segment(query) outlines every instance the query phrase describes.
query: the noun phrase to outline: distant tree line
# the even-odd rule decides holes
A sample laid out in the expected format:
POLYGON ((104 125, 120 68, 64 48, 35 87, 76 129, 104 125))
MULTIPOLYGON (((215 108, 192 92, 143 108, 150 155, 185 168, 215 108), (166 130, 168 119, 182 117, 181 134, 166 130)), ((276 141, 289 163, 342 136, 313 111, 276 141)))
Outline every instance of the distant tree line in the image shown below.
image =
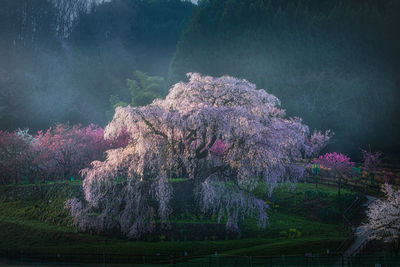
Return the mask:
POLYGON ((396 116, 399 112, 399 36, 394 25, 399 25, 399 15, 400 6, 398 1, 374 1, 370 0, 348 1, 332 1, 224 0, 201 1, 178 45, 170 70, 169 79, 171 83, 181 80, 186 72, 198 72, 209 75, 219 75, 226 74, 245 78, 279 97, 289 114, 301 116, 312 128, 332 129, 335 133, 335 148, 351 154, 368 144, 387 148, 399 144, 399 121, 396 116))
POLYGON ((400 5, 398 1, 359 0, 343 1, 317 0, 202 0, 197 7, 188 1, 174 0, 114 0, 110 1, 56 0, 3 0, 0 14, 0 129, 14 130, 20 128, 44 129, 59 122, 106 124, 113 112, 113 107, 124 104, 145 105, 157 97, 166 95, 168 86, 185 78, 186 72, 198 72, 212 76, 229 75, 247 79, 279 97, 290 115, 301 116, 311 128, 331 129, 336 133, 332 149, 350 154, 370 144, 374 150, 395 150, 399 148, 400 123, 396 116, 399 112, 399 50, 400 44, 398 32, 400 5), (167 78, 163 86, 156 90, 140 82, 135 70, 139 70, 149 79, 167 78))
POLYGON ((109 106, 110 95, 119 95, 122 100, 129 97, 129 87, 126 82, 126 78, 131 78, 135 70, 141 70, 151 75, 166 76, 171 58, 180 35, 190 17, 195 6, 191 3, 178 0, 158 0, 152 1, 130 0, 97 1, 77 0, 3 0, 0 12, 0 129, 13 130, 19 128, 44 129, 59 122, 106 124, 107 118, 105 114, 109 106))

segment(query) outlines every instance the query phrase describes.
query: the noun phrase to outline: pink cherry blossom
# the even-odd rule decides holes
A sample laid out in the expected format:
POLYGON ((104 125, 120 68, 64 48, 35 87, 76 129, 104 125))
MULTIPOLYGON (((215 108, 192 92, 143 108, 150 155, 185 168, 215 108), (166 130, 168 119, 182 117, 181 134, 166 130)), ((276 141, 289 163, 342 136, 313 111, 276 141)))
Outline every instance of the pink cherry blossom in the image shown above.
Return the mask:
POLYGON ((152 230, 157 217, 166 225, 172 209, 169 202, 174 193, 168 179, 174 177, 183 177, 193 180, 193 193, 202 212, 207 214, 214 213, 227 220, 226 228, 234 231, 239 229, 238 220, 245 216, 256 216, 261 227, 266 225, 268 205, 254 196, 251 191, 263 181, 271 191, 278 182, 289 181, 294 182, 304 174, 304 167, 296 163, 301 159, 315 154, 329 142, 329 133, 316 132, 311 136, 308 128, 300 118, 289 118, 281 108, 279 99, 263 90, 257 90, 255 85, 247 81, 227 76, 215 78, 194 73, 188 73, 189 82, 181 82, 174 85, 165 99, 156 99, 152 104, 141 107, 118 107, 112 120, 105 129, 105 139, 114 142, 125 130, 129 135, 129 143, 124 147, 108 150, 105 161, 94 161, 90 168, 83 170, 85 201, 72 200, 68 203, 77 226, 81 230, 90 229, 100 232, 118 228, 128 237, 136 237, 152 230), (88 216, 94 212, 99 214, 96 216, 88 216))
POLYGON ((368 207, 367 216, 368 221, 364 223, 362 227, 365 233, 368 234, 369 239, 373 240, 374 239, 381 240, 388 243, 392 243, 396 253, 399 251, 400 247, 400 191, 394 189, 388 184, 384 184, 382 187, 382 191, 386 196, 382 199, 377 199, 368 207))

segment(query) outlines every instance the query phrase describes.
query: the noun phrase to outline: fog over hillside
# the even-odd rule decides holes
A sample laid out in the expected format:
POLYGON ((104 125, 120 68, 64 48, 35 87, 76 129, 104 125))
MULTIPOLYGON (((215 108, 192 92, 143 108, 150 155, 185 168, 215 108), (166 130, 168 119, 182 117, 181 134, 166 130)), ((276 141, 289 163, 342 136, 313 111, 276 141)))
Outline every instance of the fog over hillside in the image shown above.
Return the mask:
POLYGON ((186 79, 186 72, 197 72, 214 76, 229 75, 246 79, 280 98, 289 115, 301 117, 313 129, 332 129, 336 134, 334 142, 340 149, 355 151, 370 146, 385 149, 399 146, 400 126, 396 116, 399 112, 399 58, 398 17, 399 1, 355 0, 343 2, 326 0, 270 0, 215 0, 211 1, 147 0, 3 0, 0 11, 0 129, 29 128, 33 131, 47 128, 58 122, 107 125, 115 105, 131 103, 134 86, 128 81, 137 79, 136 70, 165 81, 164 95, 170 85, 186 79))
POLYGON ((0 128, 5 129, 28 128, 35 130, 46 128, 57 122, 66 122, 87 124, 91 122, 103 125, 107 122, 106 112, 110 107, 110 95, 119 95, 122 99, 129 96, 125 79, 133 77, 134 71, 139 70, 146 72, 150 75, 160 75, 166 77, 170 60, 171 60, 180 35, 194 8, 193 4, 177 0, 167 1, 116 0, 112 1, 60 0, 3 0, 0 12, 0 105, 0 128))

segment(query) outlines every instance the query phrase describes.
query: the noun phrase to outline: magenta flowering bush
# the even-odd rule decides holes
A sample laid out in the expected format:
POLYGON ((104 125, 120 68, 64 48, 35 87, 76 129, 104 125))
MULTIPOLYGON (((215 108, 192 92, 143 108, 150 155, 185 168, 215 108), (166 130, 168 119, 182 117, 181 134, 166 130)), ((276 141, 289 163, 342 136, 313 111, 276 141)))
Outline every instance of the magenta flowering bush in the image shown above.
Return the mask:
POLYGON ((173 194, 173 189, 168 178, 177 177, 187 178, 193 181, 193 194, 200 209, 205 214, 217 214, 220 219, 226 219, 226 229, 234 231, 239 230, 238 220, 246 216, 255 216, 258 220, 259 226, 264 227, 267 220, 267 204, 253 195, 252 191, 260 182, 264 182, 272 190, 279 181, 295 181, 304 175, 304 167, 296 164, 301 159, 317 154, 329 141, 329 133, 315 132, 311 135, 307 126, 303 124, 300 118, 289 118, 281 108, 279 99, 263 90, 257 90, 255 85, 247 81, 225 76, 217 78, 191 73, 187 83, 181 82, 173 86, 165 99, 157 99, 150 105, 139 107, 117 107, 113 120, 105 128, 105 140, 115 140, 124 129, 130 134, 130 141, 127 146, 106 151, 107 157, 105 161, 94 161, 91 166, 82 172, 85 177, 83 185, 85 200, 72 199, 67 203, 78 229, 102 232, 118 229, 126 236, 134 238, 152 231, 155 221, 167 224, 172 208, 169 204, 173 194))
POLYGON ((333 175, 337 182, 338 186, 338 195, 340 195, 341 183, 342 183, 343 175, 350 173, 355 164, 349 157, 343 154, 335 152, 331 153, 327 153, 323 155, 321 155, 318 159, 318 161, 322 167, 328 168, 330 169, 330 173, 333 175))
POLYGON ((350 171, 352 167, 354 167, 355 163, 351 161, 351 159, 347 156, 343 154, 335 152, 331 153, 327 153, 323 155, 321 155, 318 159, 318 161, 322 167, 330 168, 333 172, 344 174, 350 171))

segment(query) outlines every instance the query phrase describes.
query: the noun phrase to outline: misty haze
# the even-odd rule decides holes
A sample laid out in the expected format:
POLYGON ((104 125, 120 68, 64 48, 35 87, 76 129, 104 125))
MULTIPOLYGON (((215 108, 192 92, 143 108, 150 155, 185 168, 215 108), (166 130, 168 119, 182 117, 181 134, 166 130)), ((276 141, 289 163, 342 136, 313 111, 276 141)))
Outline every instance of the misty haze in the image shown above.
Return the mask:
POLYGON ((33 263, 53 265, 64 264, 127 264, 166 264, 186 266, 265 266, 302 266, 307 264, 329 266, 398 266, 400 246, 400 75, 399 0, 33 0, 0 0, 0 227, 0 266, 33 263))

